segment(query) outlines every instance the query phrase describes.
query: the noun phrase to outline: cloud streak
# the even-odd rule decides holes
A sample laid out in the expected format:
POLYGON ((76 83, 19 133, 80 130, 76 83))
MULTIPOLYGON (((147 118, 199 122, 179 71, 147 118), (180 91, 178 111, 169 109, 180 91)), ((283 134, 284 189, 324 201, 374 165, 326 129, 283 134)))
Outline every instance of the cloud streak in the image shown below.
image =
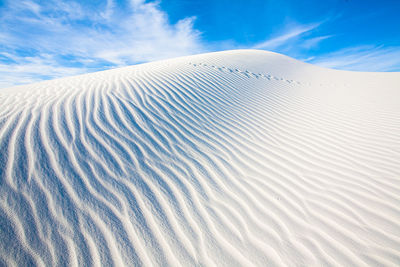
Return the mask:
POLYGON ((310 24, 297 24, 287 26, 283 29, 274 37, 254 45, 250 48, 259 49, 270 50, 290 56, 306 62, 328 68, 356 71, 398 71, 400 68, 400 47, 391 47, 368 45, 360 45, 342 48, 328 52, 325 50, 319 50, 318 47, 323 40, 335 37, 335 34, 323 35, 318 35, 320 26, 329 20, 329 18, 322 21, 310 24))
POLYGON ((343 49, 330 53, 323 54, 308 60, 306 62, 328 68, 357 71, 398 71, 400 68, 400 47, 390 47, 366 45, 362 45, 343 49))
POLYGON ((293 27, 292 27, 275 37, 264 41, 253 46, 255 47, 252 48, 259 49, 263 49, 272 50, 281 48, 285 46, 285 47, 295 42, 298 42, 300 37, 301 37, 306 33, 307 33, 317 28, 321 23, 312 23, 314 24, 304 25, 297 25, 293 27))
POLYGON ((283 54, 299 59, 304 58, 308 58, 310 51, 314 50, 314 52, 319 53, 317 50, 321 42, 327 39, 334 37, 334 35, 319 35, 319 27, 330 19, 329 18, 324 20, 317 22, 307 24, 293 23, 289 24, 285 26, 273 37, 261 42, 254 45, 250 48, 268 50, 283 54))
POLYGON ((94 6, 85 2, 81 3, 72 1, 51 0, 46 2, 32 1, 8 1, 0 10, 0 45, 3 51, 0 57, 0 87, 46 79, 55 78, 114 67, 203 52, 204 47, 201 41, 201 34, 193 28, 194 17, 184 18, 174 24, 170 23, 166 14, 159 8, 158 4, 153 2, 149 3, 141 0, 132 0, 121 5, 109 0, 94 6))

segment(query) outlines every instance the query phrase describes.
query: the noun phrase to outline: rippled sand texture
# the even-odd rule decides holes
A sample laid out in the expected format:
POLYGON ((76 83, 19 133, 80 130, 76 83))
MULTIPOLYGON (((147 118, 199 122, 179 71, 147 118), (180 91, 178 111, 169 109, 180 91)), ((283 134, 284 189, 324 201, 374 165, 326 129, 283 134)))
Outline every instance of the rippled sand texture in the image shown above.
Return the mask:
POLYGON ((96 265, 113 266, 307 266, 400 266, 400 73, 355 73, 318 68, 274 53, 251 50, 238 50, 180 58, 0 90, 0 266, 81 266, 96 265))

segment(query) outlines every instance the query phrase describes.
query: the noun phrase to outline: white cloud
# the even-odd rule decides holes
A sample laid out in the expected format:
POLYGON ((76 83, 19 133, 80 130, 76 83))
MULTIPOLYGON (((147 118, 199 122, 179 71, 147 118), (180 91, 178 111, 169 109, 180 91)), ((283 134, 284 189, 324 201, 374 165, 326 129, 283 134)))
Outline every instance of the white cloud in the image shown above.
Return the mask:
POLYGON ((318 26, 319 25, 312 25, 304 25, 296 26, 275 37, 262 42, 255 45, 254 48, 257 49, 275 49, 287 44, 289 40, 294 39, 301 36, 303 34, 310 31, 318 26))
POLYGON ((400 47, 391 47, 364 45, 355 47, 345 48, 334 52, 321 55, 317 57, 312 58, 307 62, 324 67, 346 70, 361 71, 398 71, 400 68, 400 47))
POLYGON ((2 78, 0 78, 0 88, 9 87, 14 85, 38 82, 42 80, 64 77, 84 73, 90 71, 89 69, 80 67, 68 67, 60 65, 51 55, 43 54, 33 57, 21 57, 4 53, 0 53, 0 56, 5 56, 17 63, 12 64, 0 63, 0 74, 2 78))
POLYGON ((174 24, 170 23, 166 13, 162 11, 156 2, 147 2, 140 0, 132 0, 121 7, 111 0, 104 0, 102 4, 95 6, 91 3, 70 1, 52 0, 44 2, 43 1, 9 1, 0 11, 0 45, 4 52, 0 58, 0 86, 23 83, 28 80, 40 80, 44 78, 55 78, 60 76, 87 72, 89 70, 100 70, 106 67, 127 65, 184 55, 199 53, 204 51, 199 32, 195 30, 193 25, 195 18, 184 18, 174 24), (32 77, 20 80, 15 77, 32 77))
POLYGON ((367 45, 361 45, 343 48, 339 47, 337 51, 328 52, 318 49, 321 42, 327 39, 335 36, 335 34, 325 35, 318 35, 322 30, 318 27, 331 19, 331 17, 319 22, 310 24, 296 24, 288 25, 281 30, 279 34, 272 38, 268 39, 253 46, 250 48, 270 50, 290 56, 306 62, 324 67, 344 70, 363 71, 398 71, 400 68, 400 47, 390 47, 367 45))
POLYGON ((282 30, 278 35, 272 38, 268 39, 253 46, 254 49, 258 49, 275 50, 280 49, 280 50, 289 48, 300 45, 308 40, 308 48, 312 45, 316 45, 320 41, 324 39, 329 38, 329 36, 325 36, 313 38, 309 40, 303 36, 308 34, 320 26, 324 21, 315 23, 309 24, 299 24, 287 26, 286 29, 282 30))
POLYGON ((334 35, 326 35, 324 36, 320 36, 307 39, 302 42, 301 45, 303 48, 308 49, 315 47, 322 41, 332 37, 334 35))

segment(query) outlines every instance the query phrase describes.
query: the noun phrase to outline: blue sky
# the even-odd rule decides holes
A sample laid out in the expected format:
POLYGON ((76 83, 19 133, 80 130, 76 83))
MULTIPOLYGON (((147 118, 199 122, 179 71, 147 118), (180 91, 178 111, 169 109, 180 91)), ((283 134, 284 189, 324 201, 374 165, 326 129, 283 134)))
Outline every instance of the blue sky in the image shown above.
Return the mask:
POLYGON ((179 56, 231 49, 251 48, 275 51, 314 64, 337 69, 364 71, 400 71, 400 1, 396 0, 280 0, 167 0, 155 1, 133 0, 107 0, 77 1, 45 0, 0 0, 0 87, 4 87, 90 72, 179 56))

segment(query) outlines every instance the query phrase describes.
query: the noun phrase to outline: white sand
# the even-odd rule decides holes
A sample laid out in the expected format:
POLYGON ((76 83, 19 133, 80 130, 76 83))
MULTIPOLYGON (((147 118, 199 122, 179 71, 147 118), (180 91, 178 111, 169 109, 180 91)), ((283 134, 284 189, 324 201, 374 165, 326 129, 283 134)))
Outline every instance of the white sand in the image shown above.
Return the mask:
POLYGON ((400 266, 400 73, 361 73, 330 70, 308 65, 278 54, 253 50, 238 50, 180 58, 0 90, 0 266, 74 266, 101 265, 190 266, 400 266))

